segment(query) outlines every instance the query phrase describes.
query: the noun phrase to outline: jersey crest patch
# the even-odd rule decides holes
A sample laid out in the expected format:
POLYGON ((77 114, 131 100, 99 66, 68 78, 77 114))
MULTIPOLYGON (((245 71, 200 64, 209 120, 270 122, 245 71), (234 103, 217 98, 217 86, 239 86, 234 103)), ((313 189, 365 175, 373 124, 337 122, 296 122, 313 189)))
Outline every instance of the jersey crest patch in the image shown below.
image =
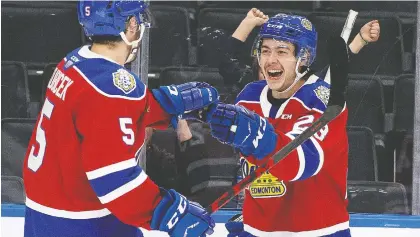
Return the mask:
POLYGON ((113 82, 115 86, 126 94, 128 94, 133 91, 136 87, 136 81, 134 77, 134 76, 124 69, 118 69, 117 72, 112 73, 113 77, 113 82))
MULTIPOLYGON (((271 198, 284 196, 286 192, 286 186, 283 181, 279 181, 278 178, 273 175, 267 171, 263 174, 257 179, 249 185, 248 189, 250 193, 253 198, 271 198)), ((243 174, 244 177, 255 171, 259 167, 247 161, 245 158, 241 157, 240 161, 243 174)))
POLYGON ((314 91, 316 96, 322 101, 325 106, 327 106, 329 99, 330 93, 330 89, 326 87, 321 85, 322 86, 317 87, 314 91))

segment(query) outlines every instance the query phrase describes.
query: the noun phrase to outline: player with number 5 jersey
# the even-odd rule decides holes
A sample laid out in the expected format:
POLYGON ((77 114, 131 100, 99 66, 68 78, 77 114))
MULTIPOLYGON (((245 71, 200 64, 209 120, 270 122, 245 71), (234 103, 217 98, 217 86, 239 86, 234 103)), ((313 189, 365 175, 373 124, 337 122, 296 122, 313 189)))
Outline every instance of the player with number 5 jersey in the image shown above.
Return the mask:
POLYGON ((23 171, 26 194, 25 236, 50 237, 103 237, 120 236, 131 237, 143 236, 139 227, 167 232, 172 236, 204 236, 213 233, 214 222, 209 215, 199 204, 191 202, 174 190, 165 190, 157 186, 138 165, 137 156, 145 141, 145 128, 166 129, 170 123, 175 124, 178 117, 187 112, 203 108, 218 101, 217 90, 207 84, 192 82, 180 85, 163 86, 157 89, 149 90, 136 75, 126 69, 124 65, 134 59, 145 27, 149 27, 147 19, 147 5, 142 1, 81 1, 78 5, 78 16, 87 36, 91 38, 93 44, 80 47, 69 53, 56 67, 49 82, 44 103, 31 138, 24 163, 23 171))

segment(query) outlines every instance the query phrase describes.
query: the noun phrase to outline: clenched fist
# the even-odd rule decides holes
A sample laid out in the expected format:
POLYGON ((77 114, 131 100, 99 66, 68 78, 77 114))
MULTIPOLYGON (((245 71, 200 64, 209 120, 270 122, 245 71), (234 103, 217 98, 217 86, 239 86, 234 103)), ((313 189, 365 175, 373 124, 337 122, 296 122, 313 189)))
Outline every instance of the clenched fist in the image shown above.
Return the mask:
POLYGON ((361 28, 360 33, 362 38, 368 43, 375 42, 379 39, 380 33, 380 27, 379 22, 378 20, 374 20, 367 23, 361 28))
POLYGON ((247 14, 247 15, 244 20, 245 20, 254 24, 254 26, 260 26, 266 22, 268 21, 269 17, 263 13, 263 12, 256 8, 252 8, 247 14))

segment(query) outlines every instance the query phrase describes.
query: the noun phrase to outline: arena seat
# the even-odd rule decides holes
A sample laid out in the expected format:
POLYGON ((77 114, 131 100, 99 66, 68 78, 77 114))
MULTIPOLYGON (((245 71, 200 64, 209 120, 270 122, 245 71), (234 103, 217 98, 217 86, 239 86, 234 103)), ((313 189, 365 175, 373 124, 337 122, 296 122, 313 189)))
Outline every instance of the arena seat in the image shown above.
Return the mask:
POLYGON ((1 173, 2 175, 22 177, 23 162, 34 127, 36 120, 34 119, 19 119, 7 118, 1 120, 1 166, 2 168, 1 173))
POLYGON ((364 127, 360 127, 348 126, 347 129, 349 148, 349 165, 348 178, 349 180, 372 181, 378 181, 377 159, 376 155, 374 138, 372 130, 368 128, 364 127))
POLYGON ((375 134, 384 133, 384 122, 385 114, 383 90, 381 81, 378 78, 367 75, 354 75, 350 74, 346 95, 346 104, 349 111, 348 124, 350 126, 365 126, 370 128, 375 134))
POLYGON ((408 201, 405 187, 399 183, 383 182, 361 181, 348 180, 348 194, 347 196, 349 201, 348 210, 349 212, 362 213, 391 214, 410 214, 408 206, 408 201))
POLYGON ((31 3, 25 2, 2 2, 2 22, 4 27, 2 31, 2 60, 19 61, 25 62, 29 68, 41 69, 50 62, 58 62, 70 51, 82 45, 83 40, 82 31, 77 19, 77 12, 76 4, 67 2, 35 2, 31 3))
POLYGON ((395 84, 394 91, 394 130, 400 132, 404 132, 413 133, 414 119, 414 103, 415 99, 414 96, 415 79, 414 75, 401 75, 397 80, 395 84))
POLYGON ((29 97, 28 80, 28 76, 26 67, 23 63, 19 62, 10 62, 2 61, 1 66, 1 78, 2 76, 1 84, 2 88, 1 103, 1 114, 2 118, 10 117, 17 118, 25 118, 29 117, 29 104, 30 100, 29 97))
POLYGON ((190 25, 188 12, 186 8, 180 7, 156 5, 152 4, 150 8, 154 19, 150 33, 150 60, 149 65, 151 66, 151 70, 167 66, 172 66, 189 65, 189 59, 191 46, 190 35, 190 25))
POLYGON ((25 204, 25 193, 24 186, 22 178, 15 176, 3 176, 2 174, 1 179, 1 200, 2 204, 18 204, 22 205, 25 204))

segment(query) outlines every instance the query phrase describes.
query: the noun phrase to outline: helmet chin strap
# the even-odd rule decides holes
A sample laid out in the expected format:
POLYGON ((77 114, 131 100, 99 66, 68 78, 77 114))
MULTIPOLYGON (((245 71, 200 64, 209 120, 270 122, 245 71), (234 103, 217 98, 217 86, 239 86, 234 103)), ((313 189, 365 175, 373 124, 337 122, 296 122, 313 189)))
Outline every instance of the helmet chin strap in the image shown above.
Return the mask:
POLYGON ((308 73, 309 69, 309 68, 302 73, 299 72, 299 66, 302 59, 303 58, 299 57, 297 62, 296 65, 295 70, 296 76, 293 83, 286 89, 282 91, 278 91, 281 93, 285 93, 292 89, 295 85, 302 77, 308 73))
POLYGON ((124 42, 129 46, 131 46, 131 50, 129 55, 128 55, 125 63, 129 63, 135 60, 139 46, 140 42, 142 38, 146 27, 143 25, 145 24, 141 24, 139 25, 140 35, 139 39, 129 42, 124 32, 120 32, 120 35, 124 42))

